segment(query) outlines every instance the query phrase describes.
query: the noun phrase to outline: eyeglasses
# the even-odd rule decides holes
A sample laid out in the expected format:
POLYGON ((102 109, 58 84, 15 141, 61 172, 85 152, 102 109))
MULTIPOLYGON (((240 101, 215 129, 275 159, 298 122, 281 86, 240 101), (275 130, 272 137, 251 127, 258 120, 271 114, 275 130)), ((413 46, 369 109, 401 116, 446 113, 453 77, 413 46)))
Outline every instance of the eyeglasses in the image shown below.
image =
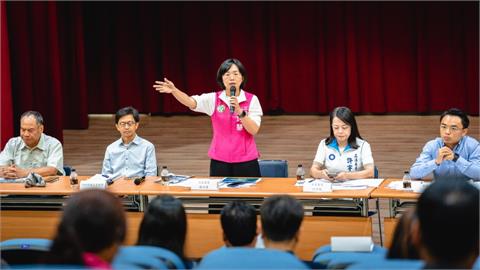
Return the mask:
POLYGON ((463 129, 464 128, 462 128, 455 126, 451 126, 443 125, 444 124, 440 125, 440 129, 445 131, 448 130, 452 131, 453 132, 457 132, 463 129))
POLYGON ((125 127, 127 126, 130 127, 136 124, 137 123, 133 121, 130 121, 126 122, 119 122, 118 125, 124 128, 125 127))

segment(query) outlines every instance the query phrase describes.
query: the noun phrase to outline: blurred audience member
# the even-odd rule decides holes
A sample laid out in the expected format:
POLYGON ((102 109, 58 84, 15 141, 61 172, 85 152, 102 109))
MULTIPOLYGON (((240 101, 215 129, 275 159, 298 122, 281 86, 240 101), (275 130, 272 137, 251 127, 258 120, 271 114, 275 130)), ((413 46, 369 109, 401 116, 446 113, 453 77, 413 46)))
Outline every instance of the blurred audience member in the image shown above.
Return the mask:
POLYGON ((413 240, 419 251, 420 257, 427 263, 426 268, 445 269, 452 269, 456 268, 471 269, 479 254, 479 189, 468 182, 464 181, 436 181, 423 192, 418 201, 416 214, 419 222, 414 227, 413 240))
POLYGON ((106 191, 93 189, 78 192, 67 200, 56 235, 53 241, 48 262, 58 264, 82 265, 88 268, 103 269, 110 269, 110 263, 116 254, 119 247, 123 242, 126 234, 126 221, 123 207, 119 199, 114 195, 106 191))
POLYGON ((240 201, 233 201, 224 206, 221 212, 221 223, 223 231, 223 238, 226 246, 229 247, 233 246, 240 247, 242 246, 247 247, 254 247, 256 242, 257 230, 257 218, 255 208, 246 202, 240 201))
POLYGON ((393 239, 387 255, 387 259, 419 259, 418 251, 412 242, 412 226, 414 222, 418 222, 416 218, 414 209, 409 209, 404 212, 398 222, 393 235, 393 239))

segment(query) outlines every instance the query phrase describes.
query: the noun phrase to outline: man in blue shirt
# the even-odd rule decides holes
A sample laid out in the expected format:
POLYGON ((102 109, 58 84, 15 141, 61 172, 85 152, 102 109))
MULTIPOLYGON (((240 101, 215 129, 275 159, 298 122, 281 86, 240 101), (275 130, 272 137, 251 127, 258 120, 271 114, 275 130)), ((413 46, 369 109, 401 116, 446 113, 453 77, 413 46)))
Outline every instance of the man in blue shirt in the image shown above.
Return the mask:
POLYGON ((463 111, 453 108, 444 112, 440 118, 440 137, 430 141, 425 145, 422 152, 410 169, 410 174, 412 178, 417 179, 423 178, 432 173, 435 180, 443 179, 476 180, 480 180, 480 146, 478 141, 474 138, 467 136, 469 121, 468 117, 463 111))
POLYGON ((120 132, 121 138, 111 144, 107 147, 103 163, 102 174, 107 174, 111 175, 115 178, 122 176, 130 178, 137 177, 155 178, 157 174, 157 170, 155 148, 153 144, 137 135, 136 130, 138 129, 140 117, 138 111, 132 107, 126 107, 117 111, 115 118, 117 130, 120 132))

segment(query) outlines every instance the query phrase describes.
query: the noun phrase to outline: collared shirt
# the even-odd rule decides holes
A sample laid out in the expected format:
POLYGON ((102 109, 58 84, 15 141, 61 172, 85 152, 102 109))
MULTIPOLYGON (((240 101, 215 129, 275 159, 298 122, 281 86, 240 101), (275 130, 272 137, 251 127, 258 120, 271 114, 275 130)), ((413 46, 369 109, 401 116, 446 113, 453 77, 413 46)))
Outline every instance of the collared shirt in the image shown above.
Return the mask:
POLYGON ((336 139, 326 146, 324 138, 320 143, 315 157, 314 162, 321 166, 326 168, 330 172, 334 173, 343 172, 352 172, 364 170, 364 166, 369 164, 373 165, 374 161, 369 143, 359 138, 356 138, 356 142, 359 148, 354 149, 348 144, 343 151, 340 151, 336 139))
MULTIPOLYGON (((204 113, 210 116, 212 116, 214 112, 216 103, 216 95, 215 91, 210 93, 206 93, 201 95, 195 95, 191 97, 195 100, 197 104, 196 108, 192 109, 194 111, 204 113)), ((261 117, 263 113, 260 103, 257 96, 253 95, 248 112, 248 115, 259 127, 261 123, 261 117)), ((230 104, 229 99, 224 90, 220 95, 219 98, 225 102, 226 104, 230 104)), ((246 100, 246 96, 243 90, 241 90, 239 95, 237 99, 239 103, 246 100)), ((226 107, 225 110, 229 110, 229 107, 226 107)))
POLYGON ((61 143, 55 138, 42 133, 38 143, 34 148, 29 148, 25 143, 21 137, 14 137, 9 140, 0 154, 0 166, 7 166, 13 164, 25 169, 31 169, 45 167, 53 167, 57 169, 57 174, 64 175, 63 162, 63 149, 61 143))
POLYGON ((476 180, 480 180, 480 143, 475 139, 465 135, 454 148, 453 151, 460 156, 459 157, 456 162, 449 160, 444 160, 439 166, 435 162, 439 149, 445 146, 443 140, 439 137, 428 142, 424 147, 421 154, 417 158, 410 170, 410 176, 414 179, 424 178, 433 172, 433 179, 462 179, 467 180, 471 179, 476 180))
POLYGON ((121 138, 109 145, 106 150, 103 163, 102 174, 109 174, 115 176, 137 177, 144 176, 157 176, 157 170, 155 148, 152 143, 136 135, 132 142, 128 144, 124 144, 121 138))

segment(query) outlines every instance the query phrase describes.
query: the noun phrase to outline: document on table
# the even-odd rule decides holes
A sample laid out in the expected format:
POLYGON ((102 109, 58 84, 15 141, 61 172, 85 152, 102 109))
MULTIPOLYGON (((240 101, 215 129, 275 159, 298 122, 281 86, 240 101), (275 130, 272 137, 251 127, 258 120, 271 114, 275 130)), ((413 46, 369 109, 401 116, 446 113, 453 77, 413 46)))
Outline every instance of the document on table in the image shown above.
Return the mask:
POLYGON ((228 177, 221 180, 218 187, 222 188, 243 188, 252 186, 261 181, 261 178, 254 178, 256 177, 250 178, 246 178, 228 177))
POLYGON ((384 179, 361 179, 342 181, 332 181, 325 179, 318 179, 308 178, 304 180, 300 180, 296 182, 295 186, 303 186, 305 182, 309 182, 310 183, 314 181, 328 182, 332 183, 332 189, 335 190, 357 190, 366 189, 370 187, 377 187, 381 184, 384 179))
POLYGON ((26 178, 17 178, 13 179, 7 178, 0 178, 0 183, 24 183, 26 180, 26 178))
POLYGON ((413 180, 411 182, 411 188, 404 188, 403 185, 403 181, 401 180, 399 181, 393 181, 386 187, 388 188, 396 190, 407 191, 409 191, 417 193, 422 193, 425 188, 432 183, 430 182, 419 181, 413 180))

